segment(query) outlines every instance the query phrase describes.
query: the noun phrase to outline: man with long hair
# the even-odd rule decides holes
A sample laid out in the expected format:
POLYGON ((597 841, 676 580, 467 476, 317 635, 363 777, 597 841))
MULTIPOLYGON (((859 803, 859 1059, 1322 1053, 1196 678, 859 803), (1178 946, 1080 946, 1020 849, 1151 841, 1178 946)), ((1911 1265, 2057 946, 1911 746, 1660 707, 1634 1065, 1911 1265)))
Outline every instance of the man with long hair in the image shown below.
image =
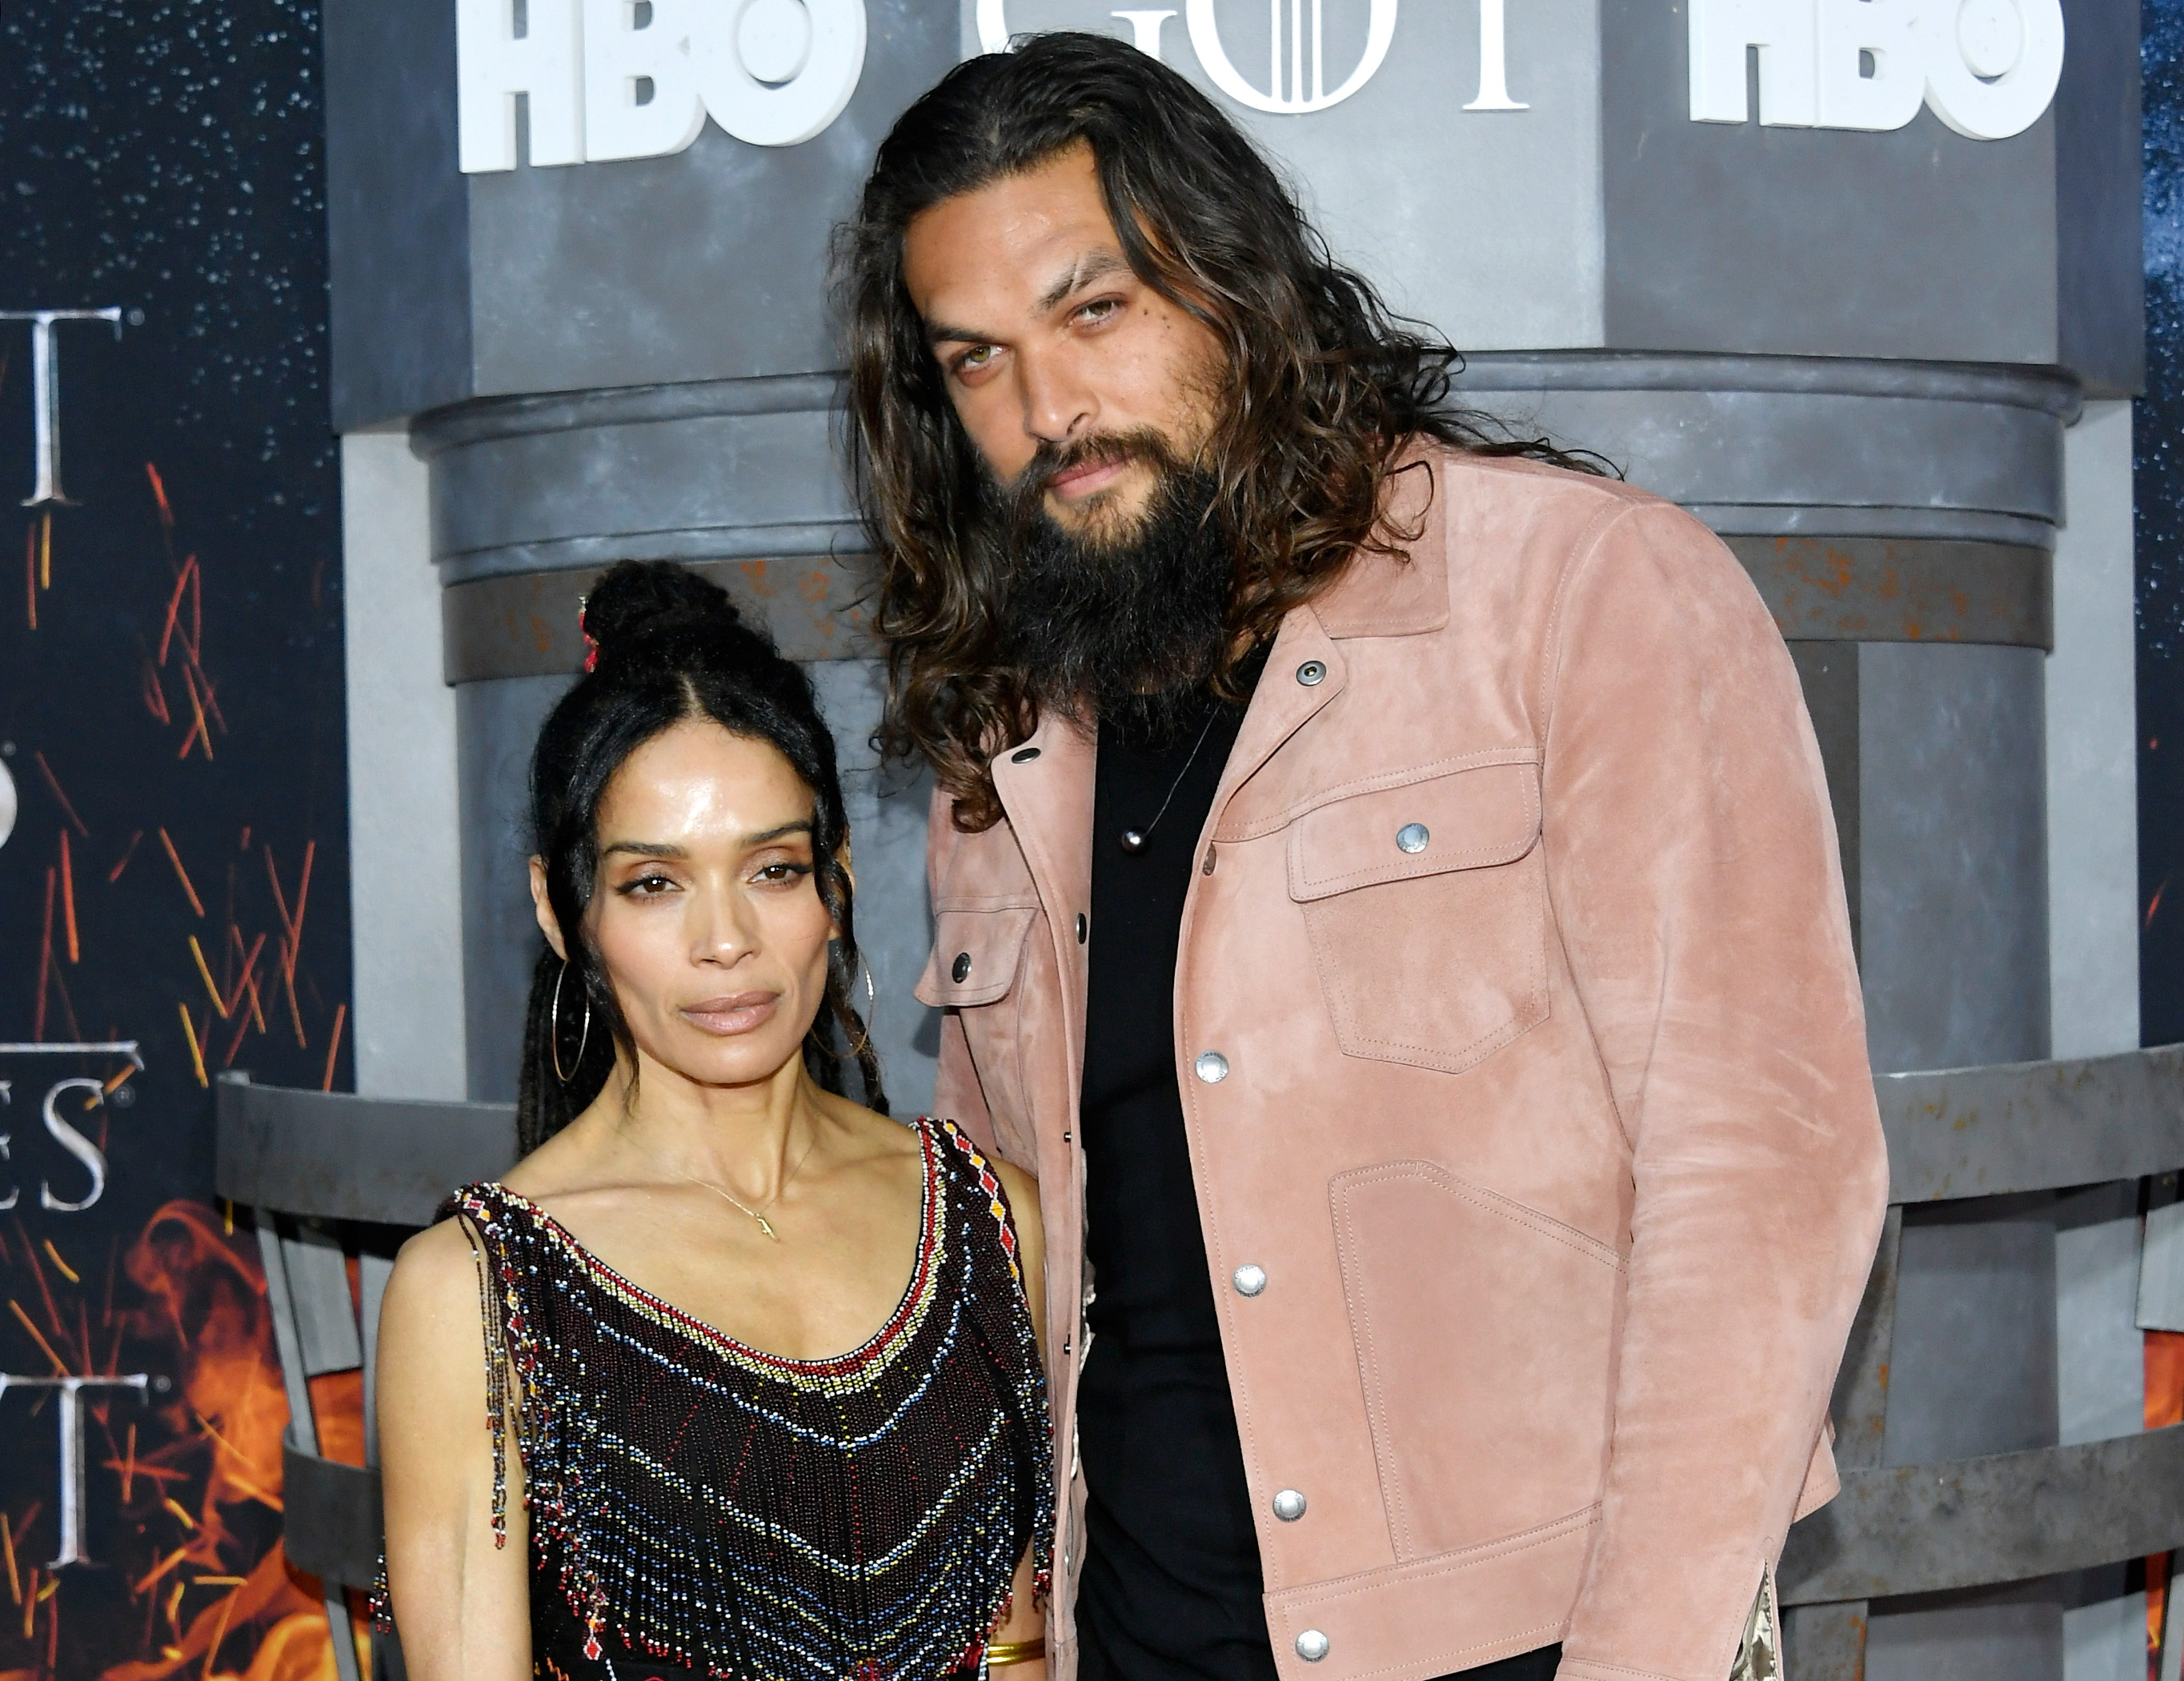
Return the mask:
POLYGON ((1834 833, 1819 758, 1786 647, 1734 558, 1688 515, 1452 406, 1452 350, 1390 316, 1366 281, 1337 264, 1252 144, 1184 79, 1118 41, 1054 33, 960 66, 900 119, 837 247, 855 470, 881 567, 872 620, 892 660, 885 744, 935 773, 929 859, 937 942, 919 996, 943 1009, 938 1108, 1039 1177, 1049 1249, 1049 1355, 1060 1500, 1050 1673, 1096 1681, 1444 1676, 1724 1681, 1737 1662, 1763 1675, 1775 1639, 1771 1571, 1790 1522, 1834 1489, 1825 1409, 1883 1215, 1885 1168, 1834 833))

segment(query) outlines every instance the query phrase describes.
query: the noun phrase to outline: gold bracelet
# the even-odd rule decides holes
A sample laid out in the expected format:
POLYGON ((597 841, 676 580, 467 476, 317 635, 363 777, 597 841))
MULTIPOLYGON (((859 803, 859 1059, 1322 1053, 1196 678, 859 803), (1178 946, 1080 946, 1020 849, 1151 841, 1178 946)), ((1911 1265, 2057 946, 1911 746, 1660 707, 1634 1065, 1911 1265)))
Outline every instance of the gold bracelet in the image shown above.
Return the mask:
POLYGON ((989 1668, 1007 1666, 1043 1659, 1045 1655, 1045 1640, 1043 1634, 1030 1639, 989 1645, 984 1662, 989 1668))

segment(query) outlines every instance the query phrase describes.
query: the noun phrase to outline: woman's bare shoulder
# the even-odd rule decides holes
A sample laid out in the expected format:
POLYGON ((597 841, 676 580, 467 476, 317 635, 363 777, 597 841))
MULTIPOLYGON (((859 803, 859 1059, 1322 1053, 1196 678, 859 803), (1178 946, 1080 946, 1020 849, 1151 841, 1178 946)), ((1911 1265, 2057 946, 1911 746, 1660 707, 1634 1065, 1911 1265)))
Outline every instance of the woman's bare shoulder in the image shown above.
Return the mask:
POLYGON ((450 1217, 411 1237, 399 1248, 382 1308, 382 1320, 390 1316, 398 1323, 413 1320, 437 1321, 465 1308, 471 1325, 476 1323, 479 1294, 477 1263, 471 1238, 460 1217, 450 1217))

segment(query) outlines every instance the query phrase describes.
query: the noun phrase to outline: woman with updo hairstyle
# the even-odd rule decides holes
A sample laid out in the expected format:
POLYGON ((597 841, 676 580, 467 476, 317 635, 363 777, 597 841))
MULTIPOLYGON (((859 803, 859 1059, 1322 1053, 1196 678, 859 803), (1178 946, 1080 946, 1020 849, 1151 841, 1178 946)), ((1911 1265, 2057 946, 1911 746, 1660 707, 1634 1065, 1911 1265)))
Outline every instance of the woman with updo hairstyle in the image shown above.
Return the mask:
POLYGON ((703 1676, 754 1681, 926 1681, 1006 1667, 1010 1681, 1039 1681, 1053 1511, 1050 1446, 1039 1348, 1041 1248, 1036 1187, 944 1121, 888 1119, 853 929, 853 857, 833 743, 806 677, 713 586, 681 566, 623 562, 601 578, 585 604, 591 663, 543 726, 531 768, 532 888, 543 943, 533 979, 516 1121, 522 1159, 501 1181, 466 1186, 401 1254, 382 1306, 377 1390, 390 1609, 415 1681, 611 1681, 703 1676))

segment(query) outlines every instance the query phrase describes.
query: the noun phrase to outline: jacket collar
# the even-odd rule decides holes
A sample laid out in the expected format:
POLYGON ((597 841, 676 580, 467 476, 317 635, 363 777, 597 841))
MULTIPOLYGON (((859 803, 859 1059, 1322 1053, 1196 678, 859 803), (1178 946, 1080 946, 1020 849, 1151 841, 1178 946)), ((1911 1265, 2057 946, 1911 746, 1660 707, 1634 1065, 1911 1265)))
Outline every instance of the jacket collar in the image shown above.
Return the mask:
POLYGON ((1402 454, 1384 493, 1386 526, 1399 533, 1418 532, 1398 557, 1367 549, 1356 554, 1339 579, 1311 604, 1322 628, 1334 639, 1424 633, 1446 627, 1450 619, 1446 517, 1429 517, 1435 502, 1446 494, 1442 453, 1414 445, 1402 454))
POLYGON ((1440 453, 1413 444, 1401 459, 1384 493, 1385 518, 1395 532, 1419 533, 1398 555, 1363 549, 1353 557, 1338 580, 1317 598, 1286 615, 1244 721, 1209 816, 1208 837, 1219 823, 1229 799, 1307 720, 1346 688, 1349 670, 1340 643, 1351 639, 1421 634, 1444 628, 1451 620, 1445 518, 1428 517, 1440 493, 1440 453), (1317 681, 1305 682, 1306 666, 1320 668, 1317 681))

